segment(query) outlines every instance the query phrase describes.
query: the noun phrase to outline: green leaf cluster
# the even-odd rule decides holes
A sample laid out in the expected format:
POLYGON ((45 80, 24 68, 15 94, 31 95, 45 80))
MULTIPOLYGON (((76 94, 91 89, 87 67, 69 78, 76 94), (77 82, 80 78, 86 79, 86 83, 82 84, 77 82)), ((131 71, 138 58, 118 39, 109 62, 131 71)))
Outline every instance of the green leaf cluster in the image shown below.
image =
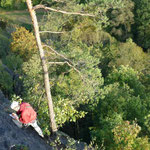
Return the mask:
POLYGON ((146 150, 150 148, 150 143, 149 145, 148 138, 146 137, 142 137, 144 138, 137 137, 139 132, 140 132, 141 128, 136 122, 133 122, 133 124, 130 124, 130 122, 126 121, 122 122, 121 124, 117 126, 112 130, 114 134, 114 142, 115 144, 114 149, 117 150, 123 149, 126 150, 131 150, 135 149, 137 150, 142 149, 146 150))
MULTIPOLYGON (((7 9, 8 10, 13 9, 17 10, 15 9, 23 9, 27 8, 25 0, 1 0, 0 2, 0 6, 3 8, 7 9)), ((32 0, 33 5, 37 4, 42 1, 40 0, 32 0)))
POLYGON ((10 74, 6 71, 2 65, 1 63, 0 66, 0 89, 7 95, 11 95, 9 94, 13 93, 13 80, 10 74))
POLYGON ((136 42, 142 47, 146 49, 150 48, 149 39, 150 41, 150 13, 149 15, 150 8, 150 4, 148 0, 133 0, 135 3, 135 23, 133 31, 134 31, 136 36, 135 37, 136 42))
POLYGON ((107 13, 106 13, 109 19, 109 25, 108 25, 106 30, 114 36, 120 41, 123 41, 129 37, 132 37, 131 28, 131 26, 134 22, 134 13, 133 15, 134 3, 131 1, 133 0, 125 0, 121 1, 121 3, 123 6, 119 8, 112 8, 108 9, 107 13))
POLYGON ((16 31, 12 33, 11 51, 17 54, 19 54, 19 56, 21 56, 24 60, 28 60, 35 52, 36 54, 37 49, 35 37, 34 37, 33 33, 30 32, 23 27, 18 28, 20 27, 16 28, 16 31))
MULTIPOLYGON (((140 80, 140 78, 138 72, 133 70, 132 68, 123 66, 121 66, 117 69, 114 69, 107 77, 105 81, 105 83, 104 92, 99 101, 99 103, 95 109, 94 118, 93 116, 94 125, 91 129, 91 132, 92 136, 97 138, 95 142, 101 145, 103 140, 105 145, 110 150, 113 146, 113 142, 114 138, 118 138, 119 141, 122 136, 124 137, 123 129, 119 129, 123 131, 118 131, 118 136, 114 136, 112 130, 112 129, 117 128, 116 126, 118 123, 119 125, 122 120, 127 120, 132 121, 137 118, 138 125, 139 123, 142 127, 142 131, 146 131, 145 129, 148 124, 148 119, 147 117, 145 121, 145 117, 149 114, 149 104, 148 95, 145 91, 145 87, 140 80), (112 119, 113 123, 110 123, 112 119), (119 118, 121 119, 116 119, 119 118)), ((130 146, 132 150, 133 149, 135 149, 130 145, 131 146, 128 145, 131 140, 128 137, 129 141, 129 143, 127 140, 127 150, 130 146)), ((126 146, 121 144, 122 142, 120 144, 116 144, 118 147, 115 149, 119 149, 119 146, 126 146)), ((130 137, 133 138, 133 136, 130 137)))
MULTIPOLYGON (((68 133, 72 134, 73 132, 77 131, 76 136, 83 137, 90 134, 98 149, 104 148, 109 149, 130 149, 145 150, 149 149, 148 139, 150 131, 149 123, 150 118, 149 114, 150 104, 150 76, 149 53, 145 53, 141 47, 134 43, 136 38, 139 43, 146 37, 146 39, 143 47, 148 48, 148 21, 143 19, 148 17, 147 8, 144 4, 148 2, 143 0, 134 1, 136 5, 130 0, 75 0, 69 1, 65 0, 61 1, 46 0, 44 3, 54 8, 74 12, 81 12, 95 14, 97 17, 88 17, 69 15, 54 12, 46 13, 40 23, 40 30, 45 31, 60 31, 60 34, 48 33, 45 32, 41 33, 42 41, 48 44, 61 55, 57 55, 48 48, 44 47, 45 56, 48 63, 48 71, 50 78, 50 82, 55 114, 56 123, 62 130, 66 123, 69 124, 68 133), (137 33, 140 33, 140 38, 132 29, 134 21, 137 26, 137 33), (70 127, 72 131, 75 127, 75 131, 69 132, 70 127), (91 132, 87 134, 84 132, 89 132, 89 126, 91 132), (138 28, 142 25, 144 28, 138 28), (135 14, 137 18, 133 18, 135 14), (80 136, 77 134, 85 134, 80 136), (142 5, 137 6, 138 3, 142 5), (59 65, 56 64, 58 61, 59 65)), ((23 90, 21 94, 23 101, 27 101, 34 107, 38 114, 39 123, 45 134, 50 134, 49 123, 49 112, 44 88, 43 75, 40 58, 37 53, 37 48, 33 34, 24 28, 17 28, 15 32, 12 34, 11 53, 7 54, 8 39, 0 35, 2 45, 0 57, 5 65, 16 73, 20 73, 23 84, 23 90)), ((13 93, 13 88, 14 84, 8 73, 0 68, 0 88, 8 93, 13 93)), ((32 2, 36 4, 36 0, 32 2)))

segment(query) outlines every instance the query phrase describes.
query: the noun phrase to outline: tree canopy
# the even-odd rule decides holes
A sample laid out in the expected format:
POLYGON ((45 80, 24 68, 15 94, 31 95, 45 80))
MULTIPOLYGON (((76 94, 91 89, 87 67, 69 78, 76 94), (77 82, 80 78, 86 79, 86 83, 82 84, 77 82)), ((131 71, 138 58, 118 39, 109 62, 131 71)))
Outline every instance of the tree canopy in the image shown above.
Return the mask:
MULTIPOLYGON (((149 2, 146 0, 113 0, 74 0, 70 1, 64 0, 33 0, 34 9, 37 11, 37 15, 42 15, 38 18, 40 34, 46 62, 48 67, 49 83, 54 105, 55 118, 58 129, 63 131, 80 140, 85 141, 96 149, 121 150, 119 149, 132 150, 138 149, 146 150, 150 148, 149 138, 150 136, 150 79, 149 24, 149 2)), ((17 100, 17 96, 21 97, 24 101, 28 102, 34 107, 38 114, 39 123, 45 135, 50 135, 51 131, 49 125, 49 112, 44 87, 42 66, 34 33, 33 28, 28 29, 19 24, 11 27, 6 24, 6 26, 0 25, 0 88, 7 97, 17 100)), ((14 10, 23 9, 18 11, 23 14, 26 8, 25 1, 1 0, 0 6, 7 11, 10 9, 14 10)))

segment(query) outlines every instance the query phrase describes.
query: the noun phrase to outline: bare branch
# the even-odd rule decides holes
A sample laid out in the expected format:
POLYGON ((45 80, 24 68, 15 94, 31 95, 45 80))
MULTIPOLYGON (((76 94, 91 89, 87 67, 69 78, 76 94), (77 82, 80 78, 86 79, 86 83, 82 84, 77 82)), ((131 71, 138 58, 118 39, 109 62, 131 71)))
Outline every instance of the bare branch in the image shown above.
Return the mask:
POLYGON ((66 61, 67 64, 69 64, 67 65, 71 67, 77 72, 81 75, 81 72, 68 62, 66 61))
POLYGON ((44 48, 46 54, 55 55, 55 53, 53 52, 46 51, 44 48))
POLYGON ((60 3, 64 3, 64 1, 58 0, 52 0, 55 2, 60 3))
POLYGON ((43 47, 47 47, 57 55, 65 59, 67 61, 61 62, 49 62, 49 64, 57 64, 61 65, 65 64, 65 63, 69 66, 74 70, 79 73, 80 76, 83 82, 85 83, 84 76, 82 76, 81 72, 73 65, 72 61, 71 61, 63 55, 61 54, 60 54, 51 47, 47 45, 43 45, 43 47))
POLYGON ((59 34, 63 34, 65 32, 59 32, 55 31, 57 32, 53 31, 39 31, 39 33, 46 33, 59 34))
POLYGON ((66 64, 72 68, 77 72, 80 74, 82 73, 72 65, 67 61, 63 61, 65 62, 48 62, 48 64, 53 64, 51 65, 56 64, 57 64, 61 65, 66 64))
POLYGON ((48 62, 48 64, 52 64, 50 65, 57 64, 62 65, 66 63, 67 62, 48 62))
POLYGON ((57 55, 63 58, 72 64, 73 64, 70 60, 63 55, 54 50, 53 48, 47 45, 43 45, 43 47, 47 47, 53 52, 57 55))
POLYGON ((70 15, 75 15, 86 16, 95 17, 95 15, 91 14, 86 14, 79 12, 69 12, 61 10, 56 9, 49 7, 47 7, 43 5, 37 5, 33 7, 33 10, 39 9, 43 9, 52 11, 65 14, 70 15))

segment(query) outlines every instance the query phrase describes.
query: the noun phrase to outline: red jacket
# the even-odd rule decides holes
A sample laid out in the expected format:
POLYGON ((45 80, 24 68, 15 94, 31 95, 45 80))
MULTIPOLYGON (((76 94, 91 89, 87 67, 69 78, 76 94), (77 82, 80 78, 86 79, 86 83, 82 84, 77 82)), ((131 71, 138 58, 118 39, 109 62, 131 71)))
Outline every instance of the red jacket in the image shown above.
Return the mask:
POLYGON ((30 104, 23 102, 25 103, 21 103, 20 106, 20 108, 18 112, 17 111, 17 115, 19 115, 19 118, 20 122, 24 123, 25 124, 29 123, 35 120, 36 120, 37 115, 33 108, 32 108, 30 104))

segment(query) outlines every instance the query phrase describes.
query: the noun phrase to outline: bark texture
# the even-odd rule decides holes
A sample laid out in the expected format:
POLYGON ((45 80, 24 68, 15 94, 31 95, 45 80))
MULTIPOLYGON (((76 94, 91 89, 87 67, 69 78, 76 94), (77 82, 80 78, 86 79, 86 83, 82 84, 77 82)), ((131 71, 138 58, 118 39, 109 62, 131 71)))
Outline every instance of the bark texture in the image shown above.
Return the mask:
POLYGON ((34 29, 35 35, 36 40, 39 51, 42 64, 42 65, 44 76, 45 89, 47 97, 49 110, 50 116, 50 126, 53 133, 57 132, 57 128, 55 120, 55 116, 54 112, 52 99, 50 87, 49 78, 48 69, 45 57, 44 52, 42 45, 40 36, 38 23, 36 15, 36 13, 33 8, 32 1, 30 0, 26 0, 26 1, 28 8, 32 21, 34 29))

